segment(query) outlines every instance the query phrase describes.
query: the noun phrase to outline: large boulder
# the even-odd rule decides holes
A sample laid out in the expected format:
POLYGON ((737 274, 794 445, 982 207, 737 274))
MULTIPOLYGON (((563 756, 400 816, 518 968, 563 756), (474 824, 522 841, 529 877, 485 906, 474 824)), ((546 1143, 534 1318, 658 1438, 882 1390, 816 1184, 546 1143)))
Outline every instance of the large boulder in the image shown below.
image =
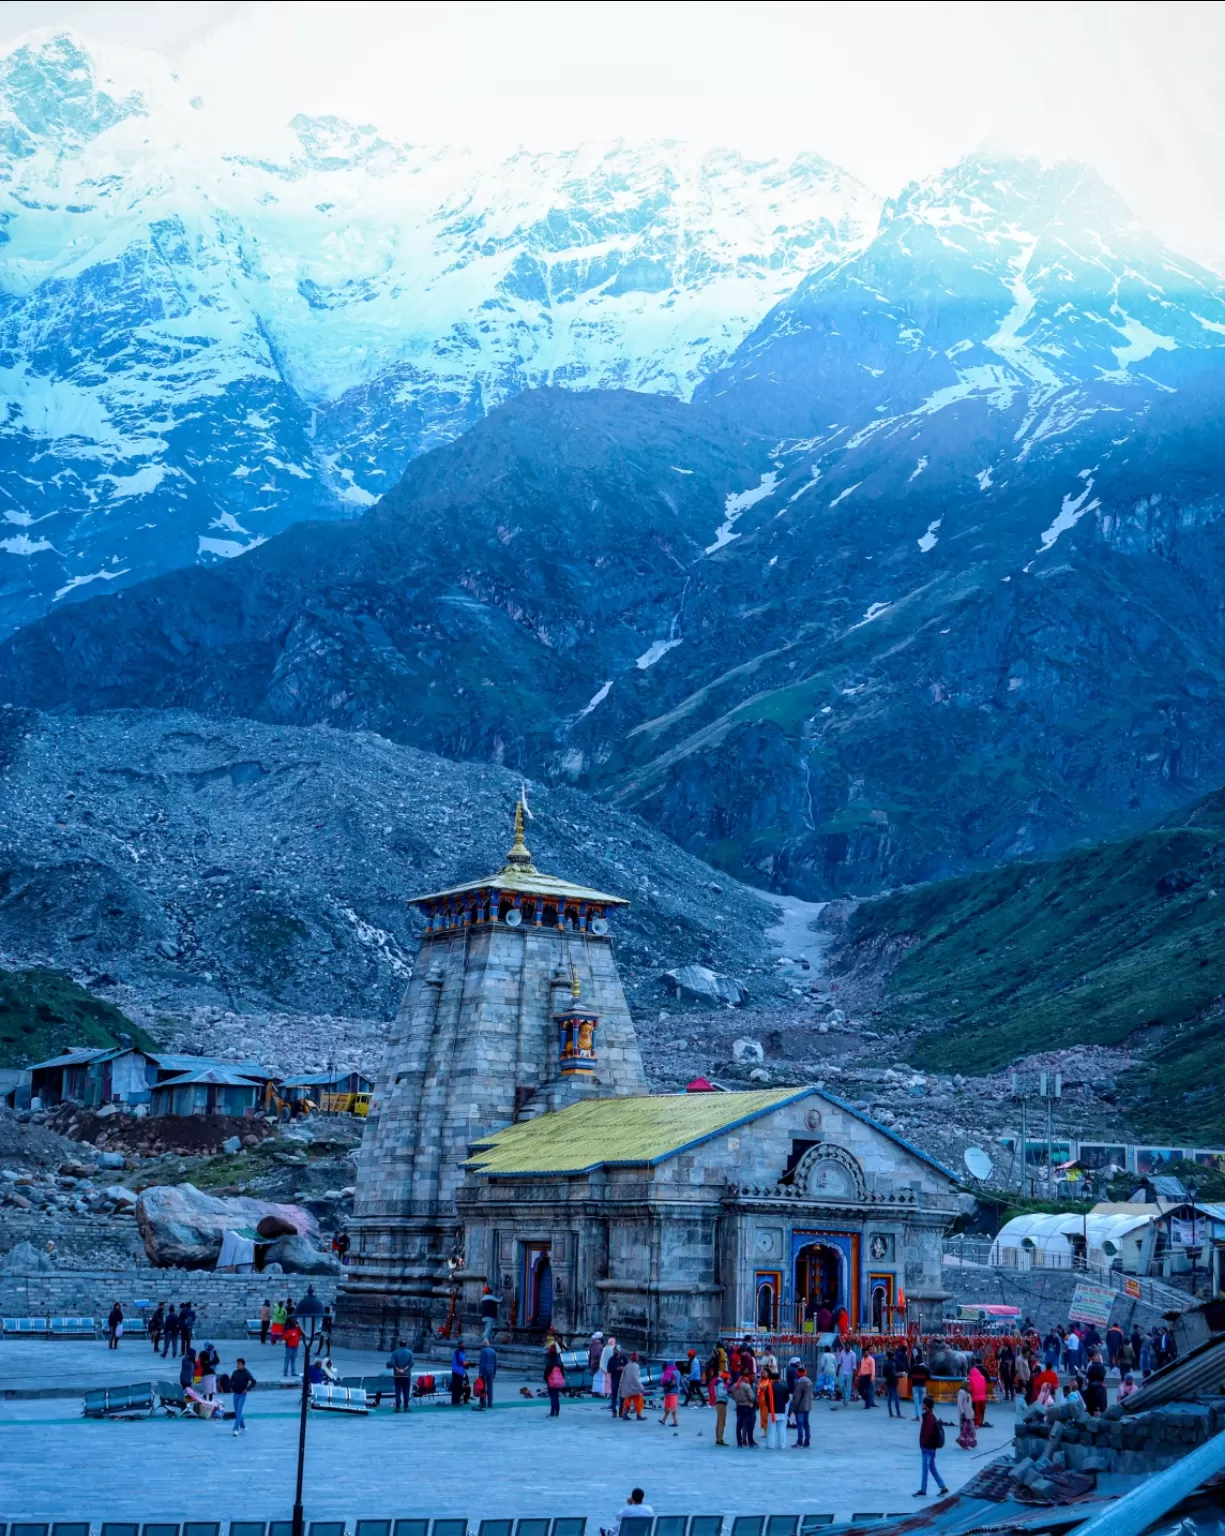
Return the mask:
POLYGON ((308 1211, 299 1207, 244 1197, 221 1197, 208 1195, 189 1183, 176 1186, 154 1186, 142 1192, 136 1204, 136 1218, 150 1263, 160 1267, 213 1268, 220 1256, 223 1233, 231 1228, 257 1228, 264 1218, 274 1217, 291 1231, 314 1242, 318 1237, 318 1222, 308 1211))
POLYGON ((55 1267, 53 1261, 47 1252, 37 1249, 30 1241, 22 1241, 15 1245, 0 1263, 0 1272, 10 1275, 21 1276, 32 1276, 52 1271, 55 1267))
POLYGON ((269 1245, 265 1255, 265 1273, 269 1264, 278 1264, 285 1273, 319 1276, 339 1275, 343 1267, 335 1256, 316 1247, 308 1238, 296 1235, 281 1237, 269 1245))
POLYGON ((256 1225, 256 1230, 260 1237, 270 1240, 297 1235, 299 1228, 295 1223, 277 1214, 269 1214, 262 1217, 256 1225))
POLYGON ((660 979, 677 998, 693 1000, 712 1005, 725 1005, 740 1006, 748 997, 747 989, 736 979, 700 965, 690 964, 663 973, 660 979))

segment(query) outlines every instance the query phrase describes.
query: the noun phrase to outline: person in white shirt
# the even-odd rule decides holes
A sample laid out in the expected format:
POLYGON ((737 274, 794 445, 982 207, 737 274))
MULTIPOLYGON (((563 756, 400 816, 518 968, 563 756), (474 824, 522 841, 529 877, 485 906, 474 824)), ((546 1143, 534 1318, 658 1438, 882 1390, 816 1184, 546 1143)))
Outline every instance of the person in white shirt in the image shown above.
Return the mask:
POLYGON ((631 1491, 628 1501, 617 1513, 613 1526, 609 1529, 602 1528, 601 1536, 619 1536, 623 1519, 654 1519, 654 1511, 651 1505, 645 1502, 645 1492, 640 1488, 636 1488, 631 1491))

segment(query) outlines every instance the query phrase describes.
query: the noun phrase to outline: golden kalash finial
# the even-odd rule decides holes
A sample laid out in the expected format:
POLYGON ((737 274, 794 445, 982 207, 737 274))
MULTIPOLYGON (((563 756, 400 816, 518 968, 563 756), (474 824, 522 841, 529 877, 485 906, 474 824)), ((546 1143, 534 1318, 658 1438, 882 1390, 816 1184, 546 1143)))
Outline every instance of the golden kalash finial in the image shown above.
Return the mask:
POLYGON ((577 1003, 581 995, 581 984, 576 970, 572 968, 571 977, 571 988, 573 1001, 577 1003))
POLYGON ((521 792, 516 804, 514 823, 514 841, 506 856, 506 866, 525 872, 536 872, 532 857, 524 841, 524 816, 532 814, 527 809, 525 792, 521 792))

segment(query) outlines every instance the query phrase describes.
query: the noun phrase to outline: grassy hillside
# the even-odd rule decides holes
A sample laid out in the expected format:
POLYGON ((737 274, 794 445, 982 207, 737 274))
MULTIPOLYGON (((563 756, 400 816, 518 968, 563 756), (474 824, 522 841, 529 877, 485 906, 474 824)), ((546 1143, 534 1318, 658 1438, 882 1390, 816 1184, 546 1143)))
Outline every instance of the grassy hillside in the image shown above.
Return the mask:
POLYGON ((63 972, 36 969, 19 971, 0 970, 0 1066, 19 1067, 48 1058, 69 1045, 105 1047, 128 1042, 150 1048, 156 1043, 119 1009, 87 992, 63 972))
POLYGON ((1132 1085, 1151 1135, 1162 1129, 1206 1138, 1208 1118, 1225 1134, 1225 1096, 1219 1092, 1225 1015, 1225 792, 1217 792, 1178 819, 1137 836, 907 891, 861 905, 852 918, 849 939, 861 957, 906 946, 885 987, 885 1022, 893 1027, 926 1029, 915 1059, 948 1070, 993 1070, 1033 1051, 1089 1043, 1120 1045, 1135 1037, 1149 1046, 1149 1063, 1132 1085))

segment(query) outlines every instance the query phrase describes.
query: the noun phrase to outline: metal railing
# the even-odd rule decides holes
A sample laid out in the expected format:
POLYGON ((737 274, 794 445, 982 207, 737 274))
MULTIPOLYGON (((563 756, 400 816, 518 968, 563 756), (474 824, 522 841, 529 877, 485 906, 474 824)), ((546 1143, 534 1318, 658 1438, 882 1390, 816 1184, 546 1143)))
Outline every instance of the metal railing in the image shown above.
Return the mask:
POLYGON ((974 1239, 959 1236, 943 1240, 943 1259, 948 1264, 969 1268, 991 1268, 1008 1274, 1053 1272, 1074 1272, 1097 1284, 1101 1284, 1160 1310, 1183 1310, 1192 1300, 1187 1293, 1150 1276, 1127 1274, 1117 1267, 1088 1264, 1074 1249, 1063 1252, 1000 1244, 990 1239, 974 1239))

